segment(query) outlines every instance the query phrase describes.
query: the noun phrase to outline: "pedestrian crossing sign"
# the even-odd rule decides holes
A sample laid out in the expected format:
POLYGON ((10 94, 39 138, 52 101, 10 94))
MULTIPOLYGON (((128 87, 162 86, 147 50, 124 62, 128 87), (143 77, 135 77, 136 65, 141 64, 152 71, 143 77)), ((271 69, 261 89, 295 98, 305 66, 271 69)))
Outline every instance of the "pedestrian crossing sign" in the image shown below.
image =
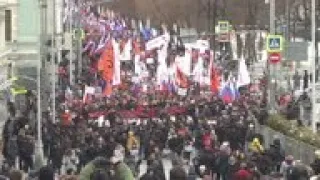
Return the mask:
POLYGON ((225 34, 229 33, 230 29, 230 26, 228 21, 219 21, 218 23, 219 33, 221 34, 225 34))
POLYGON ((282 36, 280 35, 269 35, 267 38, 267 52, 272 53, 278 53, 282 52, 283 48, 283 42, 284 40, 282 36))

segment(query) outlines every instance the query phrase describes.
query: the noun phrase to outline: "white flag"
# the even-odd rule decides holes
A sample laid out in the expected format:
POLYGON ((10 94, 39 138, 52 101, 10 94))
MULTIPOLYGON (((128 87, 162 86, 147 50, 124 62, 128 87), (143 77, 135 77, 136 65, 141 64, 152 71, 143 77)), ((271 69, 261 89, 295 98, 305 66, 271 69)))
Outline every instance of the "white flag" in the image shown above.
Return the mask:
POLYGON ((245 60, 242 54, 242 57, 240 61, 239 60, 239 65, 237 85, 238 88, 246 85, 250 84, 250 77, 247 67, 245 63, 245 60))
POLYGON ((114 72, 113 81, 113 85, 120 85, 121 83, 121 71, 120 67, 121 69, 120 56, 120 49, 118 41, 117 43, 113 38, 112 42, 114 51, 114 72))
POLYGON ((231 46, 232 50, 233 57, 234 59, 238 59, 238 53, 237 40, 237 36, 235 32, 233 32, 229 35, 231 36, 230 39, 231 46))
POLYGON ((131 60, 132 43, 131 39, 130 38, 126 43, 124 47, 123 51, 120 55, 120 60, 123 61, 127 61, 131 60))

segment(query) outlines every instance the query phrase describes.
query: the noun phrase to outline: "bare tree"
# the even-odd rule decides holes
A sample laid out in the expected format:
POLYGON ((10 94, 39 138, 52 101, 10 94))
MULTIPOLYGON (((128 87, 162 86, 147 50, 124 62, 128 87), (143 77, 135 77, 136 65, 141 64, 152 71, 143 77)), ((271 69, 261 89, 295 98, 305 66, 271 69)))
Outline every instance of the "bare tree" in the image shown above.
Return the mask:
MULTIPOLYGON (((165 21, 167 24, 178 23, 179 21, 179 25, 186 25, 203 30, 206 30, 208 26, 215 27, 208 18, 213 18, 213 10, 214 1, 217 1, 219 11, 217 19, 229 20, 234 25, 260 24, 264 26, 269 24, 269 9, 267 4, 265 4, 265 0, 244 0, 242 1, 236 0, 164 0, 117 0, 117 9, 124 14, 126 14, 144 19, 148 17, 155 23, 158 24, 165 21), (207 12, 211 9, 212 15, 208 17, 207 12), (208 7, 208 1, 211 1, 211 7, 210 7, 208 7), (253 19, 248 19, 249 17, 253 19)), ((286 13, 282 10, 285 5, 284 1, 276 1, 277 5, 277 14, 286 13)))

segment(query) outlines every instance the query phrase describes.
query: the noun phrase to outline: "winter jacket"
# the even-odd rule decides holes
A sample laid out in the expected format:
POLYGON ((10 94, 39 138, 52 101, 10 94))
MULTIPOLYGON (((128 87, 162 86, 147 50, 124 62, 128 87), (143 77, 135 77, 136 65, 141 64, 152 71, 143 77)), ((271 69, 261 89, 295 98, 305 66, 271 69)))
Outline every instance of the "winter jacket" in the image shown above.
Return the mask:
POLYGON ((187 180, 197 180, 198 178, 197 174, 194 168, 192 167, 190 167, 188 174, 187 180))
POLYGON ((257 153, 261 154, 260 153, 264 152, 264 149, 260 142, 260 140, 258 138, 254 138, 252 142, 249 147, 250 151, 253 152, 257 153))
POLYGON ((312 163, 310 164, 312 165, 310 165, 313 170, 315 175, 319 175, 320 173, 320 159, 314 159, 316 160, 312 163))
POLYGON ((252 174, 248 171, 244 169, 241 169, 237 171, 234 176, 234 180, 250 180, 250 179, 252 176, 252 174))
POLYGON ((79 175, 79 180, 91 180, 91 176, 98 170, 103 169, 107 171, 109 167, 108 168, 109 163, 105 158, 101 157, 98 157, 88 163, 81 171, 79 175))
POLYGON ((75 173, 77 170, 77 164, 79 163, 79 159, 76 155, 73 155, 69 156, 65 156, 63 160, 65 166, 65 170, 69 170, 70 169, 74 171, 75 173))
POLYGON ((120 163, 116 165, 115 172, 115 176, 114 180, 134 180, 134 177, 132 171, 130 169, 125 163, 121 162, 120 163))
POLYGON ((220 152, 220 153, 217 158, 216 161, 217 169, 218 173, 225 174, 229 171, 230 166, 229 161, 229 156, 228 154, 224 152, 220 152))

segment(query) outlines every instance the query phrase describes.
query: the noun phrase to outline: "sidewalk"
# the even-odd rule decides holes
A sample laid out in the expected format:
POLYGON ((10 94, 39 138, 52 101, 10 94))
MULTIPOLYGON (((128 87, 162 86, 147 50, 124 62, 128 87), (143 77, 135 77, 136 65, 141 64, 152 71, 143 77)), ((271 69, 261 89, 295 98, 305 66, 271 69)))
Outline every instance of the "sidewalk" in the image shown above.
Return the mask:
MULTIPOLYGON (((6 103, 5 100, 0 100, 0 117, 1 115, 0 124, 0 130, 1 134, 0 139, 0 149, 2 152, 2 144, 3 146, 2 139, 2 133, 5 123, 7 119, 8 115, 6 107, 6 103)), ((3 158, 3 156, 1 152, 0 154, 0 160, 4 159, 3 158)))

